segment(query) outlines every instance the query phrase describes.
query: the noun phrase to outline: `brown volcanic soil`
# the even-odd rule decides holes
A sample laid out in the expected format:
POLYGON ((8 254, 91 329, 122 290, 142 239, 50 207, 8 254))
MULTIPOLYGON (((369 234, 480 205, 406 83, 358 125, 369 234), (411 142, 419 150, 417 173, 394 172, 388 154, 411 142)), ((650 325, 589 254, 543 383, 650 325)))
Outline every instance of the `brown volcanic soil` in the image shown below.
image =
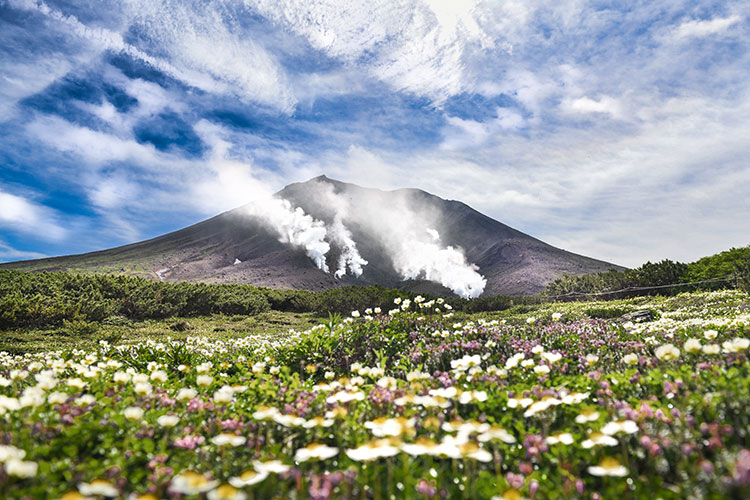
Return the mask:
MULTIPOLYGON (((344 222, 351 231, 361 254, 369 262, 360 279, 347 275, 340 280, 318 269, 302 250, 280 243, 276 234, 261 221, 247 215, 243 206, 184 229, 142 242, 93 253, 2 264, 0 267, 37 271, 48 270, 123 273, 170 281, 198 281, 216 283, 246 283, 273 288, 319 290, 348 285, 378 285, 408 289, 424 293, 450 294, 449 290, 436 283, 424 281, 403 281, 384 248, 383 235, 374 230, 380 207, 387 210, 394 206, 407 206, 424 215, 426 226, 439 228, 442 243, 463 248, 468 261, 475 263, 488 282, 483 295, 522 295, 537 293, 549 282, 563 274, 583 274, 621 267, 556 248, 494 220, 457 201, 448 201, 417 189, 382 191, 340 182, 322 176, 306 182, 289 185, 277 194, 316 218, 331 223, 334 213, 319 190, 331 188, 350 205, 344 222)), ((328 254, 328 266, 334 268, 339 250, 334 246, 328 254)))

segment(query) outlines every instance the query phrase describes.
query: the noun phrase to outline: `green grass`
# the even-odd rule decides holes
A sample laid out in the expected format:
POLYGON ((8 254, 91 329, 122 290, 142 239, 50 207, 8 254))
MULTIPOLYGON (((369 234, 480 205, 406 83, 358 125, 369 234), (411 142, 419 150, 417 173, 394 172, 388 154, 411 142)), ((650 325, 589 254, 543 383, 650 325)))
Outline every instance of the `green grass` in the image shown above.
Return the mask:
POLYGON ((174 317, 162 320, 151 320, 132 322, 125 319, 121 321, 104 321, 94 333, 80 333, 63 328, 27 329, 0 331, 0 350, 15 354, 21 354, 66 349, 87 349, 93 347, 101 340, 106 340, 112 343, 136 344, 150 339, 157 341, 176 340, 200 336, 212 340, 225 340, 253 335, 265 335, 269 340, 285 336, 290 329, 305 331, 325 319, 312 313, 296 313, 271 311, 253 316, 232 316, 220 315, 185 318, 174 317), (169 327, 182 322, 188 322, 191 328, 181 331, 177 331, 169 327))

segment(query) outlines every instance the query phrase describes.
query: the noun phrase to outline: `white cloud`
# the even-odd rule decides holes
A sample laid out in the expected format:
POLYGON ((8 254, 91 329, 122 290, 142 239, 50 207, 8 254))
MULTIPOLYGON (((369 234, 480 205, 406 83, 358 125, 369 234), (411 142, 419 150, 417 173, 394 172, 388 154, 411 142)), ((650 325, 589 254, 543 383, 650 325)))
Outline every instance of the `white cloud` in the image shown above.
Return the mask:
POLYGON ((716 18, 708 20, 693 20, 684 22, 674 29, 672 33, 672 37, 679 40, 696 37, 703 37, 724 32, 729 28, 742 20, 741 16, 735 15, 724 18, 716 18))
POLYGON ((545 133, 492 135, 477 149, 405 154, 351 147, 342 158, 327 157, 324 161, 336 167, 328 170, 333 177, 382 188, 418 187, 448 199, 457 199, 506 224, 567 250, 635 267, 648 260, 674 259, 689 261, 730 247, 750 244, 750 185, 747 139, 750 125, 745 118, 750 111, 750 98, 747 94, 724 100, 684 96, 650 103, 646 121, 625 130, 563 126, 545 133))
POLYGON ((587 97, 582 97, 574 99, 566 99, 562 101, 561 108, 565 111, 575 113, 600 113, 607 114, 615 118, 621 116, 622 112, 621 104, 618 100, 608 96, 602 96, 597 100, 587 97))
POLYGON ((66 236, 66 231, 59 222, 59 216, 51 209, 35 202, 25 197, 7 192, 0 189, 0 226, 47 240, 60 240, 66 236))
POLYGON ((320 0, 313 2, 305 0, 261 0, 246 3, 256 8, 264 15, 279 22, 307 39, 313 46, 329 55, 366 68, 371 75, 388 83, 397 90, 428 96, 438 102, 465 90, 468 84, 466 58, 472 51, 481 51, 495 46, 495 38, 487 33, 482 23, 487 20, 481 14, 487 7, 479 2, 409 1, 360 0, 349 2, 333 0, 320 0))
POLYGON ((33 57, 31 61, 17 62, 3 61, 0 70, 1 75, 0 80, 0 123, 10 121, 17 118, 15 106, 21 100, 42 90, 55 80, 68 72, 72 66, 70 61, 60 57, 48 57, 33 57))
POLYGON ((46 255, 38 252, 34 252, 17 250, 0 239, 0 261, 11 261, 20 260, 37 259, 47 257, 46 255))
POLYGON ((71 35, 87 41, 92 48, 100 52, 108 50, 124 53, 166 73, 175 78, 206 92, 236 96, 246 102, 257 102, 289 113, 296 101, 288 89, 283 72, 277 62, 261 47, 248 38, 235 36, 225 24, 218 9, 207 8, 200 12, 192 11, 180 4, 167 5, 155 2, 134 0, 125 4, 130 9, 127 24, 137 23, 157 45, 155 53, 165 53, 168 57, 151 55, 149 48, 140 48, 125 41, 121 33, 106 28, 87 25, 76 17, 51 7, 42 1, 12 0, 11 4, 16 8, 37 12, 56 22, 71 35))

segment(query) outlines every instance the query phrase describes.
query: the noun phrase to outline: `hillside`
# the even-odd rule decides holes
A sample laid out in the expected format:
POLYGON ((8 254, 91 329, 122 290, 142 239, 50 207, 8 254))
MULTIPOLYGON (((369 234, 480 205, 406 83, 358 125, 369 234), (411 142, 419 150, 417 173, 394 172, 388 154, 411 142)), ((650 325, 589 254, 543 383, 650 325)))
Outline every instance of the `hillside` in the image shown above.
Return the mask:
MULTIPOLYGON (((343 219, 362 257, 368 261, 361 276, 345 275, 340 279, 317 268, 302 248, 282 243, 277 232, 264 221, 248 213, 249 206, 240 207, 189 227, 149 240, 111 249, 84 254, 1 264, 2 268, 32 271, 65 271, 131 274, 169 281, 197 281, 213 283, 246 283, 274 288, 318 290, 348 285, 380 285, 422 292, 450 293, 438 283, 421 280, 406 280, 395 270, 390 241, 401 236, 388 229, 408 222, 409 228, 438 230, 440 245, 462 247, 468 262, 475 264, 487 281, 483 295, 520 295, 538 293, 548 283, 564 274, 585 274, 619 267, 608 263, 561 250, 488 217, 458 201, 446 200, 417 189, 386 191, 366 188, 321 176, 306 182, 289 185, 275 195, 330 225, 337 216, 336 205, 345 204, 343 219)), ((332 268, 342 250, 334 244, 325 258, 332 268)))

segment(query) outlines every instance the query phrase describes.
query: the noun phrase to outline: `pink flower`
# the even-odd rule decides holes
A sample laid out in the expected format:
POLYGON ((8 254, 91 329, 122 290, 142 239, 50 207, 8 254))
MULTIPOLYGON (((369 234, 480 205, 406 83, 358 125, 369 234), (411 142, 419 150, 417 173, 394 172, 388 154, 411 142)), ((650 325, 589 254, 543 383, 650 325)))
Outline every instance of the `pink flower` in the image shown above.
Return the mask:
POLYGON ((202 444, 205 442, 205 438, 202 436, 196 436, 188 435, 174 441, 173 445, 178 448, 182 448, 190 450, 194 450, 197 446, 202 444))

